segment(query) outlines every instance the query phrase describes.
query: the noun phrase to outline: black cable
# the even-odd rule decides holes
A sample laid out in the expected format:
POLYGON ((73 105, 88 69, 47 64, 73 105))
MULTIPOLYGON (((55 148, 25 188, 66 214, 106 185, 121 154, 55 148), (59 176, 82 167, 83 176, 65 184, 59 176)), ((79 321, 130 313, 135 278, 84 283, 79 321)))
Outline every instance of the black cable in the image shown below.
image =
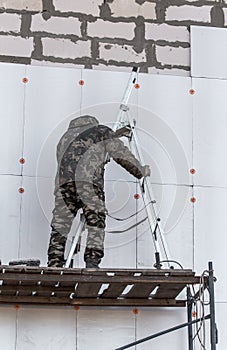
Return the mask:
POLYGON ((173 260, 163 260, 159 262, 162 263, 174 263, 180 266, 181 269, 184 269, 182 265, 177 261, 173 260))
POLYGON ((108 231, 108 230, 105 232, 110 233, 115 233, 119 234, 117 233, 122 233, 126 232, 135 227, 139 225, 148 219, 147 218, 146 216, 145 218, 144 218, 135 224, 123 230, 116 230, 108 231))
POLYGON ((125 221, 135 216, 144 210, 148 205, 153 204, 156 202, 154 201, 150 201, 150 202, 146 204, 143 208, 137 211, 129 216, 125 218, 118 218, 111 215, 107 212, 107 216, 108 216, 113 219, 119 221, 125 221))
MULTIPOLYGON (((193 342, 197 338, 199 342, 201 347, 204 349, 206 349, 206 345, 201 339, 200 333, 204 325, 205 315, 205 308, 203 308, 207 305, 209 305, 209 303, 205 303, 204 300, 201 299, 201 295, 203 295, 206 289, 207 289, 203 279, 205 275, 206 271, 204 271, 201 277, 200 290, 199 295, 198 293, 195 293, 194 285, 193 287, 192 285, 194 296, 192 296, 192 299, 194 299, 193 303, 195 307, 195 311, 198 316, 198 303, 201 303, 202 309, 202 313, 200 316, 200 324, 196 324, 196 332, 193 337, 193 342), (197 294, 197 297, 195 299, 196 294, 197 294)), ((205 342, 205 337, 204 340, 205 342)))

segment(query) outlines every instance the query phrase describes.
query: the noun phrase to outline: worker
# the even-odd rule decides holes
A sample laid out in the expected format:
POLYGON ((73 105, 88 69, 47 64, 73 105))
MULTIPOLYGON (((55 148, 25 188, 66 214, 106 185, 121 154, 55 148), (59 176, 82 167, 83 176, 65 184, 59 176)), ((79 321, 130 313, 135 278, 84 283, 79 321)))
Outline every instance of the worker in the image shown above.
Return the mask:
POLYGON ((51 225, 51 233, 48 251, 48 267, 63 267, 65 262, 64 256, 66 241, 74 219, 79 209, 82 208, 86 223, 86 227, 88 232, 84 257, 86 268, 99 268, 99 264, 104 254, 104 249, 105 223, 106 213, 104 187, 104 166, 111 157, 119 164, 138 179, 150 175, 150 169, 148 165, 142 166, 130 151, 116 135, 112 129, 104 125, 100 125, 96 117, 85 115, 74 119, 70 123, 68 129, 61 138, 57 146, 57 157, 58 167, 55 182, 55 205, 51 225))

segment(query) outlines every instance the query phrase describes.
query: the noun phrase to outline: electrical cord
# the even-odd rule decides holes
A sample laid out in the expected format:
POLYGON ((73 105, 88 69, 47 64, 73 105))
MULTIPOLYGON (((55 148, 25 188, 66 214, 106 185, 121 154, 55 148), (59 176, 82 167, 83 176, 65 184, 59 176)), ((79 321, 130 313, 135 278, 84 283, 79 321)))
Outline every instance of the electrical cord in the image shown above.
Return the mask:
POLYGON ((153 204, 156 202, 154 201, 150 201, 150 202, 146 204, 143 208, 139 210, 127 217, 123 218, 118 218, 113 216, 107 212, 107 214, 106 212, 107 216, 115 220, 120 221, 125 221, 135 216, 141 212, 148 206, 151 204, 153 204))
POLYGON ((192 298, 195 310, 195 313, 200 321, 200 322, 195 324, 195 333, 193 337, 193 341, 198 340, 200 344, 201 348, 201 349, 206 350, 206 339, 205 318, 205 306, 210 305, 210 300, 209 302, 205 302, 205 292, 207 288, 205 281, 205 276, 209 275, 209 271, 205 270, 201 276, 200 278, 199 291, 198 293, 195 293, 195 289, 192 285, 193 295, 192 293, 192 298))
POLYGON ((114 234, 118 233, 117 234, 126 232, 139 225, 148 219, 147 218, 146 216, 145 218, 144 218, 135 224, 123 230, 110 230, 112 231, 107 230, 104 232, 111 233, 116 233, 114 234))
MULTIPOLYGON (((163 260, 159 262, 162 263, 174 263, 178 265, 181 269, 185 269, 183 267, 178 261, 174 260, 163 260)), ((173 267, 169 267, 172 268, 173 270, 173 267)))
MULTIPOLYGON (((164 242, 159 225, 160 218, 158 217, 153 208, 156 223, 154 231, 153 230, 150 224, 150 227, 152 234, 154 245, 156 248, 157 235, 156 231, 160 232, 159 233, 159 236, 164 253, 166 259, 165 262, 169 263, 168 255, 165 246, 164 242)), ((137 215, 145 209, 151 204, 155 204, 157 202, 154 200, 150 200, 146 205, 145 202, 143 197, 144 207, 132 214, 127 217, 123 218, 114 217, 114 216, 110 214, 106 210, 106 215, 111 218, 115 220, 120 222, 125 221, 137 215)), ((130 230, 135 227, 139 226, 142 223, 147 220, 147 217, 146 217, 135 224, 123 230, 106 230, 107 233, 112 233, 117 234, 126 232, 130 230)), ((178 262, 172 261, 172 262, 177 263, 182 269, 182 267, 178 262)))

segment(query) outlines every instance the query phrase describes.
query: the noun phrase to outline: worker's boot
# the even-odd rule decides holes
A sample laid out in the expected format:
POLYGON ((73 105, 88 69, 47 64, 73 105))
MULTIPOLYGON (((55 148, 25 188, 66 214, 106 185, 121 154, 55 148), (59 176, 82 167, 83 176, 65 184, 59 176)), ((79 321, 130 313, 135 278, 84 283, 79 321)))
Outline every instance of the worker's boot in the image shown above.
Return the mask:
POLYGON ((96 249, 92 248, 88 248, 86 247, 84 255, 84 259, 86 266, 86 268, 94 268, 98 269, 102 258, 104 255, 103 251, 101 250, 96 249))

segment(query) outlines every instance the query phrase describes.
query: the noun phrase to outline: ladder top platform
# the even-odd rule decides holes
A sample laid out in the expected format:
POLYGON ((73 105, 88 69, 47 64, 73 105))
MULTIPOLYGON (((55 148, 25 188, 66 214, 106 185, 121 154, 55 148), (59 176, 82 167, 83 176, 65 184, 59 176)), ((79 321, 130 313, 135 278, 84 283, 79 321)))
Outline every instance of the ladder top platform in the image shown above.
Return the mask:
POLYGON ((13 266, 0 265, 0 303, 15 303, 64 305, 79 306, 150 306, 154 307, 158 306, 181 307, 186 305, 186 297, 181 293, 187 285, 200 284, 200 276, 196 276, 192 270, 174 269, 103 269, 57 268, 13 266))

